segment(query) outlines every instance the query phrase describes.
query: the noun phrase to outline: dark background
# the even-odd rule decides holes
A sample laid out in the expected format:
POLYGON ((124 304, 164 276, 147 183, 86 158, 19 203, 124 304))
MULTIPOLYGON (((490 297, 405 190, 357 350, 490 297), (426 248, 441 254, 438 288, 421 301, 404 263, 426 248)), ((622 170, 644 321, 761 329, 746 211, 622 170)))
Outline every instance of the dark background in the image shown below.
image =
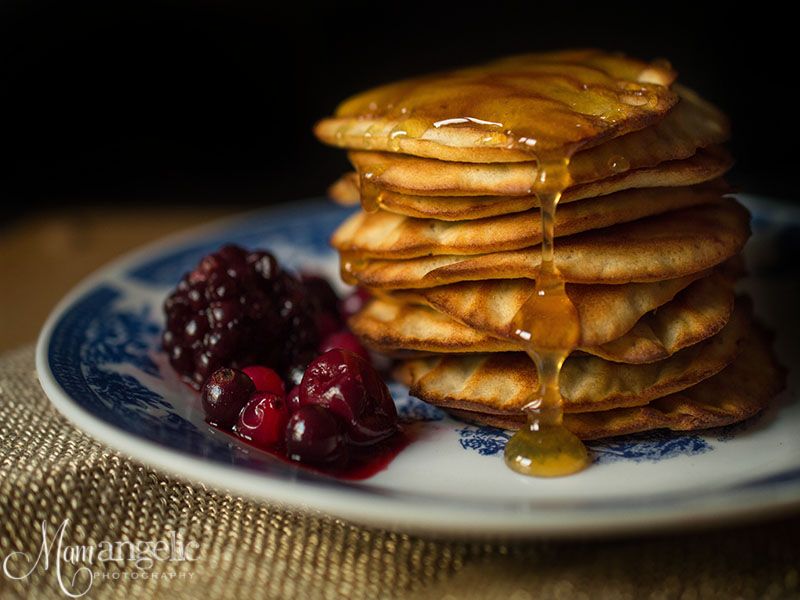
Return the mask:
POLYGON ((733 10, 699 2, 688 5, 613 2, 552 5, 486 3, 475 9, 466 4, 294 4, 277 8, 261 2, 104 2, 30 0, 0 3, 0 197, 6 202, 5 225, 21 215, 54 207, 128 202, 146 206, 166 203, 268 204, 319 195, 347 166, 343 151, 320 145, 311 135, 311 126, 348 95, 384 81, 512 53, 581 46, 620 50, 645 59, 667 57, 687 84, 729 112, 735 136, 730 146, 738 161, 729 179, 745 191, 793 200, 794 140, 798 127, 793 18, 749 4, 733 10))

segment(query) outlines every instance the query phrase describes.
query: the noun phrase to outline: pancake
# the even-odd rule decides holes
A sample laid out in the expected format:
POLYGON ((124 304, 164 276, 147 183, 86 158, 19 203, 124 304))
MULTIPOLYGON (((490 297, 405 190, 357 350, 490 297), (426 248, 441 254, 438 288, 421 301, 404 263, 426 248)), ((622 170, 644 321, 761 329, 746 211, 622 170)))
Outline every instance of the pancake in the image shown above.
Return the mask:
MULTIPOLYGON (((632 188, 664 187, 693 185, 721 177, 733 164, 732 156, 722 146, 713 146, 706 149, 700 149, 690 158, 663 162, 653 167, 629 170, 596 182, 574 186, 564 193, 560 202, 561 206, 580 199, 597 197, 632 188)), ((425 196, 405 194, 370 186, 363 192, 374 196, 370 201, 387 211, 418 218, 433 218, 446 221, 471 220, 524 211, 540 206, 536 195, 518 196, 425 196)), ((352 172, 344 175, 328 188, 328 195, 337 202, 344 205, 357 205, 362 201, 358 175, 352 172)))
MULTIPOLYGON (((631 169, 641 169, 655 166, 663 162, 691 157, 700 148, 725 142, 730 136, 726 117, 687 89, 686 97, 661 121, 648 128, 577 153, 568 164, 573 187, 597 182, 631 169)), ((539 175, 536 162, 496 163, 450 162, 388 152, 351 151, 348 155, 360 178, 362 194, 367 184, 383 189, 413 195, 444 196, 493 195, 525 196, 532 194, 539 175)))
MULTIPOLYGON (((627 333, 616 339, 601 345, 578 348, 578 352, 598 356, 610 361, 636 364, 654 362, 670 356, 680 349, 699 342, 717 333, 729 319, 733 306, 734 292, 731 283, 726 285, 717 275, 697 280, 659 309, 644 314, 627 333)), ((371 349, 391 356, 402 357, 412 353, 451 353, 524 351, 523 345, 517 340, 505 338, 469 327, 429 307, 374 298, 349 320, 350 329, 371 349)))
MULTIPOLYGON (((680 278, 647 283, 633 283, 622 285, 589 285, 567 284, 566 293, 577 311, 581 329, 578 346, 583 347, 600 345, 620 337, 629 331, 642 316, 666 304, 693 282, 711 273, 698 271, 680 278)), ((400 292, 398 296, 415 298, 456 320, 469 326, 502 337, 506 336, 515 315, 535 291, 535 281, 519 279, 459 283, 441 287, 400 292)))
POLYGON ((369 301, 362 310, 349 319, 348 324, 350 328, 369 349, 391 356, 405 356, 411 351, 425 354, 438 353, 497 352, 518 351, 522 349, 518 342, 511 340, 505 340, 466 326, 426 306, 415 304, 410 304, 375 298, 369 301))
MULTIPOLYGON (((581 439, 588 440, 617 436, 664 428, 679 431, 692 431, 728 425, 750 418, 765 408, 770 400, 785 387, 786 372, 776 361, 771 351, 769 337, 759 326, 751 329, 739 355, 731 364, 719 373, 689 388, 654 400, 645 406, 613 409, 605 411, 564 414, 564 425, 581 439)), ((520 428, 526 421, 523 415, 502 415, 448 408, 446 410, 458 418, 512 430, 520 428)))
MULTIPOLYGON (((542 221, 539 209, 535 210, 475 220, 454 222, 408 217, 382 210, 370 213, 359 211, 344 222, 332 236, 331 243, 338 251, 355 257, 399 259, 415 258, 433 255, 471 255, 516 250, 539 244, 542 239, 542 221)), ((696 205, 721 202, 724 192, 730 192, 730 188, 722 182, 686 187, 667 187, 625 190, 606 196, 568 204, 559 209, 555 222, 556 237, 571 235, 593 229, 598 229, 696 205)))
POLYGON ((698 280, 676 295, 673 300, 644 315, 631 329, 622 336, 603 344, 587 347, 583 351, 610 361, 637 364, 661 360, 684 348, 697 343, 717 333, 728 322, 734 306, 734 278, 712 275, 698 280))
MULTIPOLYGON (((633 365, 609 362, 593 356, 570 356, 564 362, 559 381, 564 413, 593 412, 615 408, 645 405, 656 398, 682 390, 716 374, 732 362, 740 350, 751 320, 749 302, 742 301, 722 330, 711 338, 682 350, 663 360, 652 363, 633 365)), ((540 384, 536 368, 526 353, 516 352, 486 354, 442 355, 405 360, 395 371, 395 376, 409 387, 411 394, 433 405, 498 414, 519 413, 540 384)))
POLYGON ((342 147, 398 152, 448 161, 501 162, 530 160, 530 148, 547 153, 564 153, 576 148, 594 146, 613 138, 645 127, 662 119, 678 101, 678 95, 669 87, 677 76, 667 65, 650 64, 617 54, 594 50, 572 50, 510 57, 482 65, 419 77, 389 84, 358 94, 340 104, 333 117, 321 120, 313 130, 321 141, 342 147))
MULTIPOLYGON (((632 282, 646 282, 677 278, 710 268, 739 253, 750 235, 748 211, 734 200, 726 198, 723 202, 674 211, 628 223, 560 238, 555 246, 555 263, 565 282, 617 284, 632 282)), ((469 281, 481 282, 497 279, 536 278, 541 257, 538 246, 524 249, 471 256, 443 255, 400 260, 372 259, 354 262, 348 268, 350 274, 362 285, 369 288, 388 289, 428 288, 469 281)))
POLYGON ((359 186, 358 175, 353 172, 349 172, 342 175, 341 177, 328 187, 327 196, 337 203, 344 206, 352 206, 359 205, 361 201, 359 186))

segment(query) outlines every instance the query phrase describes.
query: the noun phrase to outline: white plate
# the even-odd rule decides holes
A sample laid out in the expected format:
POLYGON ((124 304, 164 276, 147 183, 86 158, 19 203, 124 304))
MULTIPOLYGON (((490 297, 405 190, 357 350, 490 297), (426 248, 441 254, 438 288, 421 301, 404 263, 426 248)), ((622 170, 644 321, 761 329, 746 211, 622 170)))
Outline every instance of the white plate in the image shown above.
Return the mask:
POLYGON ((418 532, 531 536, 614 534, 762 516, 800 506, 800 409, 798 398, 799 355, 793 348, 800 336, 797 313, 800 297, 796 260, 800 253, 800 211, 775 202, 746 196, 741 197, 754 213, 754 234, 745 253, 753 273, 743 285, 754 295, 757 312, 777 333, 776 347, 783 363, 790 368, 789 387, 765 413, 743 424, 692 434, 654 432, 589 444, 597 459, 590 468, 575 476, 549 480, 527 478, 511 472, 503 463, 502 449, 509 432, 459 422, 415 399, 397 382, 390 385, 402 419, 413 426, 419 436, 383 471, 362 482, 341 481, 279 462, 207 427, 196 394, 177 380, 160 349, 159 332, 163 322, 161 303, 180 278, 203 255, 228 242, 270 250, 290 269, 315 270, 336 279, 338 261, 327 243, 328 236, 350 211, 320 199, 245 215, 184 234, 138 251, 104 268, 68 295, 50 316, 39 338, 36 363, 43 388, 59 410, 85 432, 138 460, 193 481, 258 499, 317 510, 360 523, 418 532))

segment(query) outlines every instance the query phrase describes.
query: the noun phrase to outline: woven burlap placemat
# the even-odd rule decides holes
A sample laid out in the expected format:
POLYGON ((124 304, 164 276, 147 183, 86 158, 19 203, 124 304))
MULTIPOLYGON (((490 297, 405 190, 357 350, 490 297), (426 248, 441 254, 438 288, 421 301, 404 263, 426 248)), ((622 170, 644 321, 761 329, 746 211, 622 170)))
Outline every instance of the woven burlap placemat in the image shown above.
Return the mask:
POLYGON ((506 600, 564 598, 667 599, 800 597, 800 518, 794 517, 709 531, 609 540, 535 540, 508 542, 436 538, 363 527, 323 515, 302 513, 221 493, 195 483, 177 480, 118 454, 77 430, 52 407, 36 379, 33 347, 26 346, 0 357, 0 598, 157 598, 286 598, 313 599, 436 598, 447 599, 496 598, 506 600))

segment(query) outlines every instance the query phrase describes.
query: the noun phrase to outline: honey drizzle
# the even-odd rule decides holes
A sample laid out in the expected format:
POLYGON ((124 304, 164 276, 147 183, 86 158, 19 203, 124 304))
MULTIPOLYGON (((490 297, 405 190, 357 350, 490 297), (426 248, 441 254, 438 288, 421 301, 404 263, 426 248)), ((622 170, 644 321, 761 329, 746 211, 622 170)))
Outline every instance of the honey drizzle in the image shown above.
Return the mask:
POLYGON ((359 172, 359 187, 361 204, 364 211, 368 213, 375 213, 383 207, 383 200, 385 191, 377 182, 385 171, 386 167, 379 166, 363 172, 359 172))
POLYGON ((383 208, 383 199, 386 191, 373 182, 374 176, 372 173, 368 173, 360 178, 360 198, 362 209, 366 212, 372 214, 383 208))
POLYGON ((340 261, 340 274, 342 281, 348 285, 358 285, 358 280, 355 273, 364 268, 367 259, 360 257, 355 253, 351 251, 341 251, 339 259, 340 261))
POLYGON ((513 318, 511 325, 511 335, 522 341, 526 352, 536 365, 540 386, 522 409, 527 415, 527 422, 507 443, 504 454, 506 463, 511 469, 522 474, 543 477, 563 476, 580 471, 590 463, 589 454, 582 442, 563 425, 563 400, 559 388, 559 375, 564 361, 580 341, 580 322, 577 310, 567 295, 564 281, 557 269, 554 259, 554 225, 557 206, 563 192, 569 184, 569 158, 540 159, 536 192, 541 208, 542 228, 541 261, 534 292, 513 318))

